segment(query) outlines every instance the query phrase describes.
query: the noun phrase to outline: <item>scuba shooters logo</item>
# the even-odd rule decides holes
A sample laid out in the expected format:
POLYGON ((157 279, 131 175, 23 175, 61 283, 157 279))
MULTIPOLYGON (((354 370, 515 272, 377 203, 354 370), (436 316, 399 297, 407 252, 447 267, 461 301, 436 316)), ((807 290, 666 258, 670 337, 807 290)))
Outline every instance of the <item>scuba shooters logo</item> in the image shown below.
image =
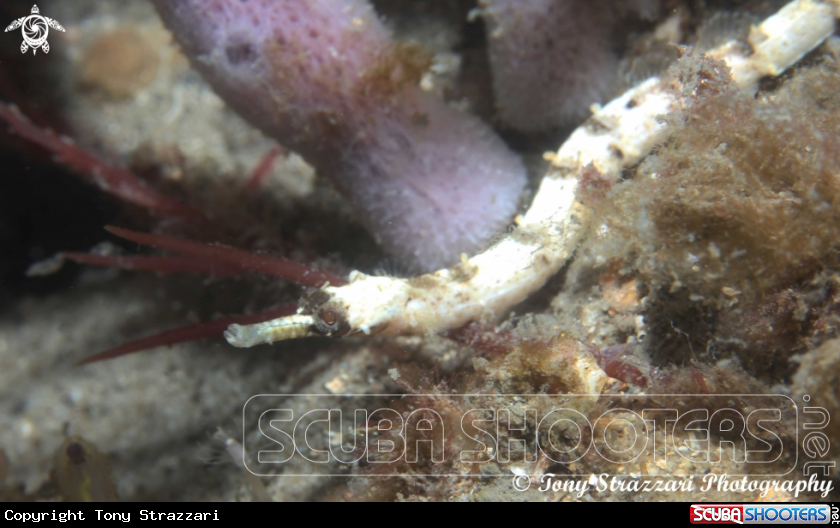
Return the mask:
POLYGON ((789 504, 693 504, 691 508, 690 519, 691 524, 749 524, 758 523, 765 524, 769 523, 778 524, 786 523, 799 524, 829 524, 832 519, 831 507, 826 504, 804 504, 800 506, 789 504))
POLYGON ((37 5, 33 5, 30 16, 22 17, 12 22, 4 31, 9 32, 22 27, 22 35, 24 40, 21 46, 21 52, 25 53, 31 48, 34 55, 40 47, 47 54, 50 49, 47 39, 50 27, 63 33, 65 30, 56 20, 40 15, 39 9, 37 5))

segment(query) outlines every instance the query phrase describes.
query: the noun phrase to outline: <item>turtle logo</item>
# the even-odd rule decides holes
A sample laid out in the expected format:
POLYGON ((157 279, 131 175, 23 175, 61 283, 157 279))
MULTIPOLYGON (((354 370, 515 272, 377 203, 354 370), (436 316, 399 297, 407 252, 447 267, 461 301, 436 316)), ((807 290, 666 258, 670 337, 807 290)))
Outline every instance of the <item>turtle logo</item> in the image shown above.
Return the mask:
POLYGON ((31 47, 34 55, 40 47, 43 49, 44 53, 48 53, 50 48, 47 39, 50 27, 64 33, 65 29, 55 20, 40 15, 38 5, 33 5, 30 16, 20 18, 11 23, 5 30, 6 33, 21 27, 24 41, 21 46, 21 52, 26 53, 31 47))

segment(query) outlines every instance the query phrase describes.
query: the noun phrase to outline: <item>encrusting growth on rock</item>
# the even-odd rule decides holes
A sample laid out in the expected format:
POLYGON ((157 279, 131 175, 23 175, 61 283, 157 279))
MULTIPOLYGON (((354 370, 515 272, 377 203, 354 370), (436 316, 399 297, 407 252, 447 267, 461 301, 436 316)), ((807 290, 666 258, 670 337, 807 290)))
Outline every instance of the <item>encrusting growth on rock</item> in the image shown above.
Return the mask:
MULTIPOLYGON (((837 374, 840 369, 840 340, 833 339, 802 356, 799 371, 793 376, 792 391, 797 404, 815 406, 828 412, 826 427, 822 430, 834 440, 840 436, 840 423, 835 418, 840 412, 840 386, 837 382, 837 374)), ((840 456, 840 450, 834 441, 831 445, 826 445, 833 460, 837 461, 840 456)), ((824 416, 814 417, 807 420, 812 423, 821 421, 824 416)), ((836 466, 833 473, 837 474, 836 466)))
POLYGON ((141 89, 153 81, 157 73, 160 61, 157 51, 140 30, 131 28, 106 33, 98 37, 87 49, 81 61, 81 82, 83 87, 110 98, 117 99, 132 97, 141 89))
MULTIPOLYGON (((658 294, 647 299, 657 314, 655 298, 684 294, 686 303, 714 315, 714 341, 721 346, 737 345, 764 357, 783 351, 787 355, 804 346, 810 332, 818 332, 816 319, 821 317, 827 295, 818 293, 829 282, 820 278, 826 269, 836 269, 840 228, 840 185, 836 172, 840 162, 840 98, 837 94, 840 72, 836 54, 829 52, 793 77, 755 96, 752 91, 739 90, 731 81, 728 67, 711 59, 685 55, 671 72, 680 87, 681 110, 665 116, 669 137, 638 167, 634 179, 615 185, 603 198, 582 192, 581 197, 598 211, 593 227, 598 233, 592 243, 598 244, 603 255, 621 259, 639 272, 645 284, 658 294)), ((682 311, 671 309, 672 321, 682 311)))

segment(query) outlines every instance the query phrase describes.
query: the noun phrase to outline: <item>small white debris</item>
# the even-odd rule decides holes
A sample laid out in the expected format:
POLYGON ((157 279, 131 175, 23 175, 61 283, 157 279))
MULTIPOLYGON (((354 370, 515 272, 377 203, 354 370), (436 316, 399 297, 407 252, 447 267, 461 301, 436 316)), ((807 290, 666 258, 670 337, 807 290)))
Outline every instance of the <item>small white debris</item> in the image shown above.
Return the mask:
POLYGON ((337 376, 325 384, 325 388, 332 394, 338 394, 344 392, 345 385, 342 379, 338 376, 337 376))
POLYGON ((529 475, 528 474, 523 468, 516 466, 510 468, 511 471, 515 476, 520 477, 526 477, 529 475))
POLYGON ((26 271, 26 276, 31 278, 34 277, 42 277, 54 274, 60 271, 65 263, 65 260, 61 252, 51 257, 37 262, 30 265, 26 271))

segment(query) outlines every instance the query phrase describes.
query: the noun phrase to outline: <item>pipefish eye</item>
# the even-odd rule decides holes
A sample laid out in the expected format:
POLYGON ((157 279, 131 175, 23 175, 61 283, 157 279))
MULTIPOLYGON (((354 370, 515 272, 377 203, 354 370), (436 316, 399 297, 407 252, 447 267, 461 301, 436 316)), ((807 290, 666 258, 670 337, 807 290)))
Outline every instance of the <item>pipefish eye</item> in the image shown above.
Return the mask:
POLYGON ((329 326, 333 326, 337 323, 339 318, 339 314, 335 310, 331 308, 327 308, 320 311, 319 316, 324 323, 329 326))
POLYGON ((316 323, 315 325, 318 332, 328 336, 339 337, 347 333, 349 329, 344 316, 338 308, 331 306, 324 306, 317 312, 316 323))

